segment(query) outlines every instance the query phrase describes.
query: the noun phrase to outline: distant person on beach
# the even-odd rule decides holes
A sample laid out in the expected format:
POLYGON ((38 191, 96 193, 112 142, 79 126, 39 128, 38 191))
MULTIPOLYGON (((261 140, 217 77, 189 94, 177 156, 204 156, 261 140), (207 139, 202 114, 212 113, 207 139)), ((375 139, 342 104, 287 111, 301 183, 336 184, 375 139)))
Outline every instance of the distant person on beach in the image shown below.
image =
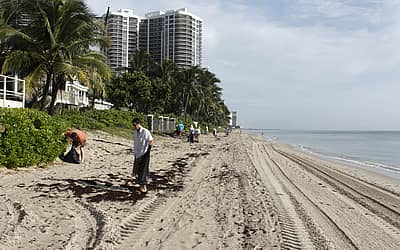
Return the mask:
POLYGON ((192 143, 194 142, 195 130, 193 126, 192 124, 189 130, 189 135, 188 140, 191 144, 192 143))
POLYGON ((195 138, 198 143, 200 138, 201 132, 201 131, 200 127, 196 129, 195 130, 195 138))
POLYGON ((140 190, 143 194, 147 192, 147 186, 149 171, 150 155, 150 151, 153 144, 153 138, 149 130, 143 127, 139 118, 135 118, 131 121, 134 128, 134 165, 132 175, 136 177, 136 181, 140 186, 140 190))
POLYGON ((213 128, 213 133, 214 137, 217 137, 217 129, 215 128, 213 128))
POLYGON ((84 161, 84 153, 83 148, 86 144, 87 136, 85 133, 80 130, 76 129, 70 129, 63 133, 65 137, 72 140, 72 145, 70 151, 64 156, 63 154, 60 158, 64 161, 72 163, 77 163, 77 164, 85 162, 84 161), (78 152, 77 150, 79 150, 79 154, 78 152))
POLYGON ((184 124, 180 121, 177 126, 177 131, 179 136, 183 136, 182 135, 184 128, 184 124))
POLYGON ((208 135, 208 126, 206 126, 205 129, 205 135, 208 135))

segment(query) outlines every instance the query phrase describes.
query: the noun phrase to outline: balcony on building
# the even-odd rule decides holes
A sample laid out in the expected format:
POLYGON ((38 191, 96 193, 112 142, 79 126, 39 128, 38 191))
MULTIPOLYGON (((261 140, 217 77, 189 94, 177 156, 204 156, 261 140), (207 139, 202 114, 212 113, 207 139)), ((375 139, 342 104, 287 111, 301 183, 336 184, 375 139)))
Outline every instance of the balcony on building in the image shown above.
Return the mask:
POLYGON ((15 108, 24 108, 25 104, 25 81, 18 78, 17 76, 13 77, 8 76, 4 75, 0 75, 0 107, 15 108))
POLYGON ((88 87, 84 86, 85 85, 80 84, 80 82, 76 80, 71 81, 67 81, 65 84, 65 88, 61 89, 58 93, 57 97, 56 104, 62 104, 74 106, 79 107, 85 107, 89 105, 89 102, 87 94, 88 92, 88 87))
POLYGON ((114 105, 111 103, 103 100, 97 99, 95 99, 94 106, 95 109, 100 110, 106 110, 111 109, 114 105))

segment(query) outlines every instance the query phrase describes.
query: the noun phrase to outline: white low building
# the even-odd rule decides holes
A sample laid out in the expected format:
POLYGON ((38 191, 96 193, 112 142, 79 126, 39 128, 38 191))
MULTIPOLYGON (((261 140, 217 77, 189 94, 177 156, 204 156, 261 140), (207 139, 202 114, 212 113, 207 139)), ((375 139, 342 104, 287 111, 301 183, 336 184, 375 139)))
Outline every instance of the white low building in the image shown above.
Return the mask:
POLYGON ((17 76, 13 77, 2 75, 0 75, 0 107, 17 108, 24 108, 25 104, 25 80, 20 80, 17 76))
MULTIPOLYGON (((20 80, 17 76, 13 77, 2 75, 0 75, 0 107, 17 108, 24 108, 26 95, 25 94, 25 80, 20 80)), ((86 107, 90 105, 88 94, 88 87, 81 85, 79 81, 75 80, 73 81, 67 81, 64 88, 58 92, 57 97, 55 104, 60 104, 69 105, 77 107, 86 107)), ((103 110, 110 109, 114 106, 112 103, 101 100, 95 99, 95 109, 103 110)))
POLYGON ((89 101, 88 96, 87 94, 89 89, 78 81, 74 80, 75 81, 67 81, 65 85, 65 89, 63 89, 59 91, 57 97, 56 104, 62 104, 75 106, 80 107, 85 107, 89 105, 89 101))
POLYGON ((113 104, 109 102, 103 100, 95 99, 94 108, 98 110, 107 110, 112 108, 113 106, 113 104))

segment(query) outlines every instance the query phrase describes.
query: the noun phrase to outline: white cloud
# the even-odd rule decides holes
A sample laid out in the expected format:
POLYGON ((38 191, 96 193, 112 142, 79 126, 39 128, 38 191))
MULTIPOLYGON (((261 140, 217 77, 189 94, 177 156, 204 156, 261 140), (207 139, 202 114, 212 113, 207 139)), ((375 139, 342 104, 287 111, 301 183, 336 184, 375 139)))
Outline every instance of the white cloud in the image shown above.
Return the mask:
MULTIPOLYGON (((322 129, 400 129, 400 115, 396 116, 400 101, 390 98, 400 91, 400 53, 396 53, 400 40, 400 12, 399 1, 377 1, 311 0, 279 1, 279 5, 290 1, 286 6, 271 6, 264 3, 257 5, 247 1, 177 1, 159 1, 111 1, 115 8, 133 8, 141 15, 149 11, 186 7, 204 20, 204 66, 208 66, 221 79, 224 90, 224 98, 231 109, 238 110, 241 123, 247 127, 311 128, 322 129), (261 14, 265 11, 272 14, 274 8, 284 9, 282 16, 261 14), (359 117, 365 122, 361 124, 359 117)), ((89 5, 100 7, 97 0, 95 4, 89 5)))

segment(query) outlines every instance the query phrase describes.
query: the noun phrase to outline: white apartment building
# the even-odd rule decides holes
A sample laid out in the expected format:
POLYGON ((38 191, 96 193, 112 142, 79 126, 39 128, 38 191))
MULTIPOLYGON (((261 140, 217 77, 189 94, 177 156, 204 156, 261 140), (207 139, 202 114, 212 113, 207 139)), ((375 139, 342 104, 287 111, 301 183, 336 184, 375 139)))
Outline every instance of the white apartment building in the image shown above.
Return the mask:
POLYGON ((237 113, 236 111, 232 111, 229 116, 229 126, 233 128, 237 127, 238 126, 237 113))
POLYGON ((108 58, 111 69, 115 72, 124 70, 130 66, 130 58, 138 48, 138 44, 139 26, 140 18, 134 14, 133 10, 123 9, 118 10, 110 13, 108 17, 106 26, 107 34, 111 40, 111 46, 105 51, 108 58))
POLYGON ((139 48, 147 51, 156 62, 161 62, 164 60, 169 60, 173 61, 179 66, 184 67, 188 67, 197 65, 201 66, 202 54, 202 19, 199 17, 189 12, 186 8, 175 10, 169 10, 165 12, 160 11, 147 13, 140 23, 139 36, 139 48))

